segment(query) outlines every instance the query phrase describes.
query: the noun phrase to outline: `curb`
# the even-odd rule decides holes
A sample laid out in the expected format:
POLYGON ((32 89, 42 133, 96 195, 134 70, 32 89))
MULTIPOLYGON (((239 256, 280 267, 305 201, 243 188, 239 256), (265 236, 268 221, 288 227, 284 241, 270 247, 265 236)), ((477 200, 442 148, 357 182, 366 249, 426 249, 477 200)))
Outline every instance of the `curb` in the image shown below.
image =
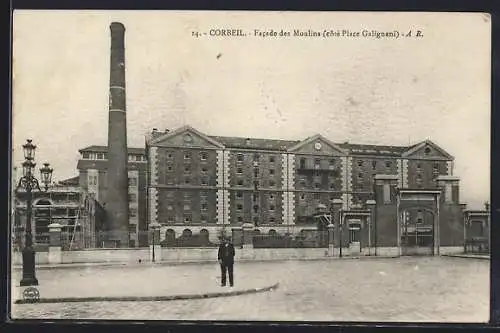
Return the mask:
POLYGON ((492 260, 491 259, 490 257, 482 256, 477 256, 459 255, 441 255, 443 256, 453 258, 470 259, 488 260, 492 260))
MULTIPOLYGON (((147 262, 142 263, 130 262, 115 262, 111 263, 105 262, 100 263, 62 264, 36 266, 36 270, 55 269, 88 268, 97 267, 142 267, 169 266, 213 264, 217 261, 189 261, 177 262, 163 261, 155 263, 147 262)), ((261 260, 249 259, 240 259, 236 262, 245 263, 254 262, 258 263, 267 262, 276 262, 299 261, 321 261, 344 260, 361 260, 392 259, 399 258, 402 256, 344 256, 341 258, 337 256, 333 257, 309 258, 298 258, 261 260)), ((12 270, 21 270, 22 266, 17 265, 12 267, 12 270)))
POLYGON ((141 301, 165 301, 184 300, 201 299, 236 296, 250 294, 260 293, 277 289, 279 285, 279 283, 274 284, 274 285, 266 287, 232 291, 224 292, 216 292, 197 294, 191 294, 163 296, 133 296, 101 297, 77 297, 55 298, 41 298, 35 302, 29 300, 19 299, 14 302, 14 304, 23 304, 46 303, 57 303, 80 302, 101 302, 105 301, 110 302, 126 302, 130 301, 134 302, 141 301))

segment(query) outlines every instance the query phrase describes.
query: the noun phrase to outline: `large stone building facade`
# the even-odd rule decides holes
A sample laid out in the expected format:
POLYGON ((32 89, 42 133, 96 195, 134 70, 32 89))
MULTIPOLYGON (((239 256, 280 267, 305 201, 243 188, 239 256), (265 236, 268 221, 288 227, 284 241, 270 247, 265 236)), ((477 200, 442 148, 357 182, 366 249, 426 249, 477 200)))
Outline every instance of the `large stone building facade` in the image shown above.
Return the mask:
MULTIPOLYGON (((128 246, 133 247, 146 246, 148 241, 146 220, 147 212, 147 200, 146 196, 147 180, 147 160, 145 154, 145 150, 140 148, 128 148, 128 189, 129 211, 129 242, 128 246)), ((79 185, 83 191, 94 195, 95 198, 106 211, 106 203, 113 198, 108 198, 108 190, 107 177, 108 167, 107 154, 108 150, 106 146, 91 146, 79 150, 80 156, 77 166, 79 173, 79 185)), ((107 232, 105 223, 103 229, 100 231, 103 236, 107 232)))
POLYGON ((401 247, 421 246, 426 251, 438 252, 441 247, 458 247, 463 245, 463 208, 459 202, 459 179, 453 175, 453 157, 429 139, 411 146, 384 146, 335 143, 320 135, 294 141, 212 136, 204 134, 188 125, 177 130, 161 132, 155 130, 146 138, 147 174, 147 224, 160 223, 162 236, 201 233, 207 234, 215 242, 220 229, 231 230, 247 223, 253 224, 258 233, 296 234, 317 228, 318 207, 326 207, 331 222, 337 225, 335 233, 345 233, 342 243, 346 246, 353 242, 359 243, 362 248, 367 246, 383 248, 402 253, 401 247))

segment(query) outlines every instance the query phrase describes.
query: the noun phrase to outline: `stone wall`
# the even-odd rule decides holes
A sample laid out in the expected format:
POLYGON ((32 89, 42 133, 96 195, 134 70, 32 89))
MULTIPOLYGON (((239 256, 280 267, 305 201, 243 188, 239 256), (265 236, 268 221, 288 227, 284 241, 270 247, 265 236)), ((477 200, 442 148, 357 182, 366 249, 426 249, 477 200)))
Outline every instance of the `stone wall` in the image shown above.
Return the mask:
MULTIPOLYGON (((73 251, 61 251, 61 264, 76 263, 136 263, 140 260, 144 263, 150 262, 151 258, 151 250, 147 248, 142 248, 138 249, 104 249, 73 251)), ((327 248, 286 248, 264 249, 241 249, 237 248, 235 261, 245 261, 249 260, 262 261, 304 259, 321 259, 328 256, 327 248)), ((217 248, 157 248, 156 258, 162 262, 174 263, 189 262, 216 262, 217 258, 217 248)), ((399 256, 398 248, 394 247, 382 248, 376 250, 377 256, 399 256)), ((36 254, 36 261, 37 265, 49 264, 49 252, 40 252, 36 254)), ((463 247, 444 247, 440 249, 442 254, 463 253, 463 247)), ((19 267, 22 263, 22 258, 21 253, 15 252, 12 257, 12 264, 19 267)), ((362 256, 375 255, 375 249, 373 248, 369 251, 365 247, 361 253, 356 255, 362 256)), ((350 248, 343 248, 343 256, 350 256, 350 248)), ((335 248, 332 258, 337 258, 339 254, 339 249, 335 248)))

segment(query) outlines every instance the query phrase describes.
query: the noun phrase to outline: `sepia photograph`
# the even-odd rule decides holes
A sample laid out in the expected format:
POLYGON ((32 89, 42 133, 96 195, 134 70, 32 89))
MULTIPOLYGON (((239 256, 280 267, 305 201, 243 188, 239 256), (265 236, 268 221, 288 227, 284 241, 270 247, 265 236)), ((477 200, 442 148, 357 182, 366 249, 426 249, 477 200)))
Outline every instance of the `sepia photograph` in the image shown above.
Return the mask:
POLYGON ((9 215, 10 319, 81 320, 255 322, 336 322, 487 323, 490 315, 490 229, 491 15, 481 13, 379 12, 15 10, 13 15, 12 54, 12 120, 9 215))

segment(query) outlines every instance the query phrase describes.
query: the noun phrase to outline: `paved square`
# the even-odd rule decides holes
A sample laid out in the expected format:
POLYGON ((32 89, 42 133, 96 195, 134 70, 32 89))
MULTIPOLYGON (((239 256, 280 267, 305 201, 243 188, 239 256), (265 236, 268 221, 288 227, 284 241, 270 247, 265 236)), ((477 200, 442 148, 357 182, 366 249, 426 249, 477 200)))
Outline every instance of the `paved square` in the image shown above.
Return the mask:
MULTIPOLYGON (((278 290, 259 294, 199 300, 189 300, 162 302, 101 302, 13 305, 12 318, 79 319, 179 320, 192 320, 341 321, 487 322, 489 314, 489 260, 436 257, 405 257, 396 259, 353 259, 339 260, 235 263, 235 284, 253 284, 257 282, 280 283, 278 290)), ((74 294, 110 290, 112 285, 125 294, 136 294, 175 290, 200 290, 212 288, 216 283, 217 268, 215 263, 206 265, 191 265, 144 267, 98 267, 45 270, 38 270, 40 285, 58 285, 66 293, 74 294)), ((20 272, 15 272, 14 278, 18 278, 20 272)))

